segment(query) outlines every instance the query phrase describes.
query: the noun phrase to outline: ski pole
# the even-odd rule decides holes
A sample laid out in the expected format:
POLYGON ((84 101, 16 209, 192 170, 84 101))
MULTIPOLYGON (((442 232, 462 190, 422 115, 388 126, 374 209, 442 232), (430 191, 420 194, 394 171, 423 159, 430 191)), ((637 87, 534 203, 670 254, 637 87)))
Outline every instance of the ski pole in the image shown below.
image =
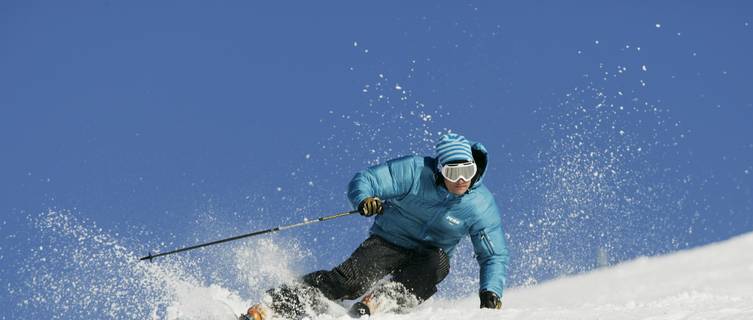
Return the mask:
POLYGON ((171 251, 162 253, 154 254, 150 252, 148 256, 142 257, 139 259, 140 261, 147 260, 151 262, 154 258, 190 250, 226 242, 237 240, 242 238, 251 237, 264 234, 302 226, 317 222, 325 221, 358 213, 358 210, 351 210, 353 211, 343 212, 311 220, 306 220, 302 222, 298 223, 280 226, 273 228, 253 232, 228 238, 178 249, 171 251))

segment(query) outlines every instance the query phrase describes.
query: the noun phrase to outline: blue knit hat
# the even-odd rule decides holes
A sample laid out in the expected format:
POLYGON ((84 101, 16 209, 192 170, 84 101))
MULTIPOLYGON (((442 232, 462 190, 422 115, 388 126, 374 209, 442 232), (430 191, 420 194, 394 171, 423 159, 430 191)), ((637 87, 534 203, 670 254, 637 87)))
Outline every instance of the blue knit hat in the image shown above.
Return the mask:
POLYGON ((437 159, 442 166, 450 162, 459 160, 464 161, 473 161, 473 156, 470 142, 464 136, 453 133, 449 133, 442 136, 435 147, 437 159))

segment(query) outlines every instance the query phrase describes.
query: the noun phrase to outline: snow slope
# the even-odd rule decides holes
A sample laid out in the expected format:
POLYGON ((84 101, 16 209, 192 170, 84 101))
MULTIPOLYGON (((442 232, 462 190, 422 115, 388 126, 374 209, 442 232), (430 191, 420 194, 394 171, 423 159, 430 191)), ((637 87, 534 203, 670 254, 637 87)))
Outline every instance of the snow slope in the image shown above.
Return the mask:
POLYGON ((753 319, 753 232, 726 241, 668 255, 644 258, 580 275, 558 279, 532 287, 507 289, 503 311, 477 310, 478 299, 474 297, 459 301, 429 301, 416 312, 405 316, 387 315, 374 318, 383 319, 435 319, 439 318, 456 319, 668 319, 753 319))
MULTIPOLYGON (((662 256, 640 258, 633 261, 583 274, 558 279, 527 288, 512 288, 507 290, 504 299, 504 307, 501 311, 478 308, 478 298, 474 296, 458 300, 431 299, 411 313, 406 315, 384 314, 372 316, 373 320, 388 319, 415 320, 438 319, 610 319, 650 319, 654 320, 699 319, 709 320, 730 319, 753 319, 753 232, 729 240, 693 249, 662 256)), ((200 287, 190 286, 177 292, 185 293, 176 298, 179 303, 168 308, 167 319, 185 319, 188 314, 191 319, 217 319, 232 318, 232 313, 242 311, 250 302, 241 300, 236 294, 218 286, 200 287)), ((343 308, 335 307, 337 315, 323 315, 319 320, 350 319, 343 308)))

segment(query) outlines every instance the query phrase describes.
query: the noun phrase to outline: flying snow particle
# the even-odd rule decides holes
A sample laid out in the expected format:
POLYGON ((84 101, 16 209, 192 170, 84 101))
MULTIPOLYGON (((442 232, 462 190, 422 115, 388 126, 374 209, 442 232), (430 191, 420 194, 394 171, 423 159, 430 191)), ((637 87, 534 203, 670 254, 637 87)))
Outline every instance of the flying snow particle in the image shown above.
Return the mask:
POLYGON ((647 66, 646 65, 642 65, 641 69, 644 71, 647 71, 647 66))
POLYGON ((353 47, 357 47, 358 46, 358 42, 356 41, 353 42, 353 47))
POLYGON ((278 187, 275 189, 279 192, 283 191, 282 190, 282 187, 278 187))
POLYGON ((656 28, 661 28, 661 24, 658 23, 656 24, 655 25, 656 28))
POLYGON ((600 43, 599 40, 595 40, 594 43, 598 45, 600 43))
POLYGON ((305 159, 310 159, 311 155, 310 154, 306 154, 305 157, 305 159))
POLYGON ((398 84, 396 84, 394 88, 396 89, 394 90, 402 90, 402 87, 398 84))

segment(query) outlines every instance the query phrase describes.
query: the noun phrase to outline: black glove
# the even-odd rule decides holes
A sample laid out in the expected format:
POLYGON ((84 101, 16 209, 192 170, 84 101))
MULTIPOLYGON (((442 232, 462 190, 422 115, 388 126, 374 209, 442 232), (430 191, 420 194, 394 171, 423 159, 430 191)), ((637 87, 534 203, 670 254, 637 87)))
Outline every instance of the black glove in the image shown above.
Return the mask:
POLYGON ((375 214, 383 214, 383 207, 381 199, 377 197, 368 197, 362 201, 359 205, 358 210, 362 216, 369 217, 375 214))
POLYGON ((480 299, 480 308, 501 309, 502 303, 500 297, 496 293, 489 291, 482 291, 479 293, 480 299))

